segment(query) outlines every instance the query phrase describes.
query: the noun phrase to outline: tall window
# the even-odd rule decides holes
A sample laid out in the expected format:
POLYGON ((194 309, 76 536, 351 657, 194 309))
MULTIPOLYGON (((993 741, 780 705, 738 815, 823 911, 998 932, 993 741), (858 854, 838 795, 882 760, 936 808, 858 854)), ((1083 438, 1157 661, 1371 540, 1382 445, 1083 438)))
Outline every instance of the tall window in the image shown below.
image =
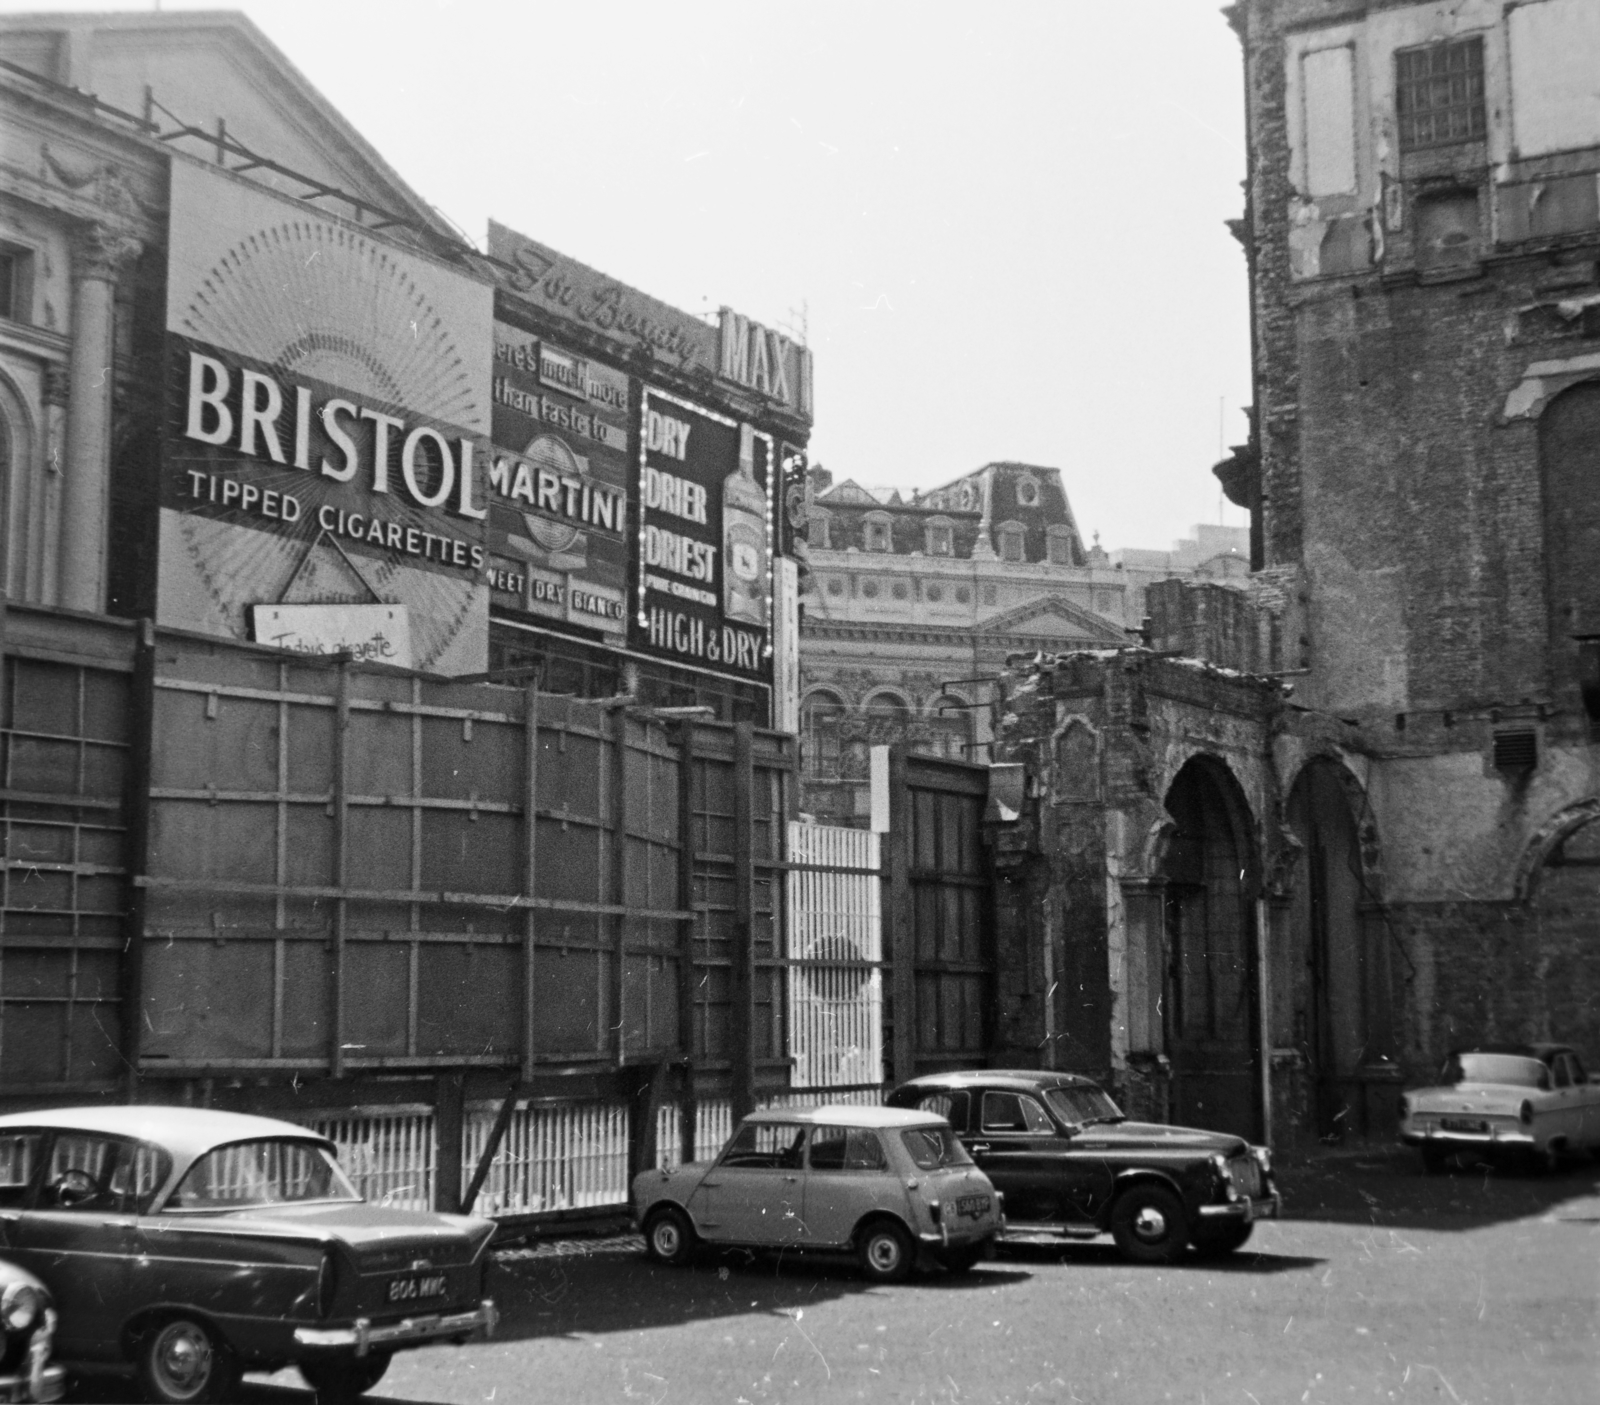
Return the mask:
POLYGON ((1396 52, 1396 107, 1402 152, 1477 139, 1486 135, 1483 38, 1474 37, 1396 52))
POLYGON ((802 712, 802 731, 806 771, 813 777, 831 778, 840 775, 841 749, 840 725, 845 714, 844 703, 833 693, 821 691, 809 695, 804 702, 802 712))
POLYGON ((865 522, 865 546, 868 551, 889 552, 893 550, 891 522, 886 515, 879 517, 868 517, 865 522))
POLYGON ((1020 562, 1024 560, 1024 528, 1020 523, 1008 522, 1000 525, 996 530, 999 555, 1002 560, 1010 562, 1020 562))
POLYGON ((0 247, 0 318, 21 321, 28 321, 27 292, 28 255, 24 252, 0 247))
POLYGON ((936 518, 930 520, 925 527, 927 553, 931 556, 949 556, 953 554, 953 524, 947 520, 936 518))
POLYGON ((1072 540, 1071 529, 1064 526, 1052 526, 1047 529, 1047 556, 1050 564, 1069 566, 1073 564, 1072 540))

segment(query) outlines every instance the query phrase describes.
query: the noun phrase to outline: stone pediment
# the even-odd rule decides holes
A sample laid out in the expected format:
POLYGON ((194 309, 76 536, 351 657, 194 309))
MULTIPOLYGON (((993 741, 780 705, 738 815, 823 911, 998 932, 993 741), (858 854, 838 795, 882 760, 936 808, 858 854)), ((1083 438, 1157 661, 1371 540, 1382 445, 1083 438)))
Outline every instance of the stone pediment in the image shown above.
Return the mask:
POLYGON ((819 504, 830 505, 848 504, 875 507, 880 506, 878 499, 869 492, 851 480, 844 480, 816 497, 815 501, 819 504))
POLYGON ((1021 635, 1122 646, 1129 642, 1129 636, 1113 622, 1061 596, 1046 596, 983 618, 978 627, 983 634, 1021 635))

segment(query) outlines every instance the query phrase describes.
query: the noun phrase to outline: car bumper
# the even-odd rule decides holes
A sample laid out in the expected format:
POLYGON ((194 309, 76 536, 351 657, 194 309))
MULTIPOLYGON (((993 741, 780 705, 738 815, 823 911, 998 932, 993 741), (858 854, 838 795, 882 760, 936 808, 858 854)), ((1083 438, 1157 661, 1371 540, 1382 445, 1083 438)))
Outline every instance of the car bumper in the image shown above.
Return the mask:
POLYGON ((44 1365, 34 1366, 30 1364, 30 1370, 13 1375, 0 1375, 0 1402, 56 1402, 65 1395, 66 1377, 64 1368, 59 1365, 44 1365))
POLYGON ((353 1351, 358 1358, 364 1356, 372 1349, 395 1349, 482 1332, 491 1335, 498 1321, 498 1313, 492 1300, 484 1299, 474 1311, 450 1314, 429 1314, 378 1324, 359 1317, 350 1327, 328 1328, 297 1328, 293 1335, 299 1347, 353 1351))
POLYGON ((1519 1130, 1495 1129, 1482 1133, 1460 1132, 1429 1129, 1421 1132, 1403 1131, 1400 1138, 1405 1145, 1416 1147, 1427 1147, 1445 1151, 1474 1149, 1479 1150, 1499 1148, 1515 1149, 1529 1149, 1536 1145, 1538 1139, 1530 1132, 1519 1130))
POLYGON ((1210 1223, 1236 1221, 1248 1223, 1258 1219, 1278 1218, 1281 1213, 1281 1196, 1275 1191, 1268 1195, 1251 1198, 1247 1197, 1220 1204, 1209 1204, 1198 1207, 1198 1214, 1201 1219, 1210 1223))

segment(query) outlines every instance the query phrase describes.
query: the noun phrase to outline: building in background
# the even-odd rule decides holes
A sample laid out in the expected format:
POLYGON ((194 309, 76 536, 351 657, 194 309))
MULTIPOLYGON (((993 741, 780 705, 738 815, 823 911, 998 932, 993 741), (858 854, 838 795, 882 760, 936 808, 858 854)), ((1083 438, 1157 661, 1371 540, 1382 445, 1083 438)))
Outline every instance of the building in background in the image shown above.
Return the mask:
POLYGON ((243 15, 12 16, 0 21, 9 181, 0 200, 0 446, 6 468, 7 586, 10 597, 316 653, 345 652, 438 674, 536 681, 550 691, 710 708, 715 717, 796 726, 797 581, 783 478, 799 479, 810 422, 811 359, 807 348, 726 308, 711 326, 497 225, 485 259, 409 188, 243 15))
POLYGON ((1017 822, 995 829, 1005 883, 997 921, 1013 1049, 1041 1040, 1066 1066, 1102 1069, 1135 1105, 1290 1141, 1392 1132, 1395 1091, 1463 1042, 1557 1040, 1600 1049, 1600 574, 1600 96, 1600 8, 1588 0, 1347 5, 1335 0, 1240 0, 1229 12, 1244 44, 1250 162, 1242 237, 1251 276, 1255 389, 1252 439, 1216 469, 1232 499, 1251 510, 1253 572, 1237 591, 1173 580, 1148 590, 1151 651, 1053 656, 1008 676, 997 754, 1028 776, 1017 822))
POLYGON ((808 519, 809 576, 801 628, 802 722, 805 809, 830 823, 866 824, 870 809, 868 756, 871 746, 904 742, 921 753, 987 763, 995 682, 1011 655, 1122 647, 1144 627, 1147 587, 1168 577, 1222 582, 1235 591, 1248 571, 1246 529, 1203 525, 1171 551, 1129 550, 1108 554, 1096 542, 1086 549, 1057 468, 998 461, 927 492, 873 492, 813 468, 808 519))

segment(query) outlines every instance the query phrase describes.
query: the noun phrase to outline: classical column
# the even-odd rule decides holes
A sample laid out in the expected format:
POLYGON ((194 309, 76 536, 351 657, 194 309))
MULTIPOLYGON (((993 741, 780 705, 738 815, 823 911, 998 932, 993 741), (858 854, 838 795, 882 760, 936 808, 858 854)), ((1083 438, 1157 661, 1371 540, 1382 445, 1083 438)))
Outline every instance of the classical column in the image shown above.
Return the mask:
POLYGON ((140 242, 113 226, 93 224, 80 231, 73 244, 70 370, 70 397, 67 408, 67 451, 62 499, 59 603, 65 607, 99 613, 105 610, 112 395, 114 378, 114 289, 119 270, 140 251, 140 242))

